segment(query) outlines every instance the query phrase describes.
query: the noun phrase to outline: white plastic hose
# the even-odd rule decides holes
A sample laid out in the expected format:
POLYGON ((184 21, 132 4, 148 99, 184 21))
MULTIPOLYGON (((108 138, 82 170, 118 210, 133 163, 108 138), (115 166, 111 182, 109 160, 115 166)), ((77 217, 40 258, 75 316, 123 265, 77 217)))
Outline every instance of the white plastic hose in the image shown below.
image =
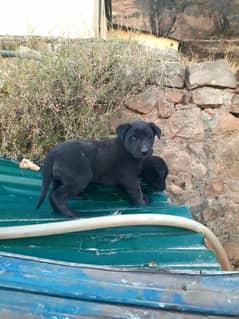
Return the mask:
POLYGON ((212 231, 202 224, 196 221, 186 218, 173 215, 157 214, 131 214, 129 215, 117 215, 83 219, 76 219, 67 221, 47 223, 34 225, 0 227, 0 240, 44 236, 52 235, 75 232, 108 228, 114 227, 129 226, 159 225, 177 227, 191 230, 198 233, 202 233, 207 241, 209 246, 216 254, 222 269, 223 270, 231 270, 231 266, 225 251, 219 240, 212 231))

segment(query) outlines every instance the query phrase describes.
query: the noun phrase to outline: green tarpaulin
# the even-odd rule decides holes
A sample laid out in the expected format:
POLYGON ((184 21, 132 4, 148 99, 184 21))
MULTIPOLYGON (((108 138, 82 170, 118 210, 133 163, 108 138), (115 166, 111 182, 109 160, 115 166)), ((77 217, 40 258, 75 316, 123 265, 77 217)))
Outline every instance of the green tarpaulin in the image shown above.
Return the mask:
MULTIPOLYGON (((0 241, 0 250, 8 252, 66 261, 90 264, 131 267, 153 267, 167 269, 195 269, 218 270, 220 266, 214 253, 205 247, 203 235, 194 233, 190 231, 174 227, 158 226, 129 226, 113 228, 42 237, 5 240, 0 241)), ((0 226, 12 226, 45 223, 66 220, 63 216, 53 213, 47 199, 39 210, 35 208, 41 185, 41 172, 20 169, 18 163, 8 159, 0 158, 0 226)), ((117 189, 91 185, 86 191, 81 199, 72 200, 71 205, 81 212, 81 218, 86 218, 118 214, 137 214, 154 214, 167 214, 194 219, 186 206, 174 206, 168 202, 165 193, 151 193, 151 204, 143 207, 137 207, 130 204, 126 196, 117 189)))

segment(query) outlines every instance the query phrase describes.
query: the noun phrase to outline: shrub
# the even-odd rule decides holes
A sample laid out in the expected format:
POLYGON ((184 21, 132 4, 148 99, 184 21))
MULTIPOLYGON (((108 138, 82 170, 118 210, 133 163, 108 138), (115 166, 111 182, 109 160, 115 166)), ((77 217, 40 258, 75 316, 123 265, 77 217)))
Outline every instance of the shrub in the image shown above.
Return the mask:
POLYGON ((46 44, 41 46, 42 59, 38 61, 31 59, 14 58, 10 59, 1 59, 0 84, 0 151, 1 155, 19 159, 26 157, 38 162, 50 147, 60 141, 73 138, 101 138, 109 135, 107 121, 108 117, 116 108, 120 107, 129 96, 143 89, 147 82, 148 77, 155 62, 153 56, 141 47, 133 43, 117 41, 84 41, 76 43, 67 42, 56 45, 55 50, 49 50, 46 44))

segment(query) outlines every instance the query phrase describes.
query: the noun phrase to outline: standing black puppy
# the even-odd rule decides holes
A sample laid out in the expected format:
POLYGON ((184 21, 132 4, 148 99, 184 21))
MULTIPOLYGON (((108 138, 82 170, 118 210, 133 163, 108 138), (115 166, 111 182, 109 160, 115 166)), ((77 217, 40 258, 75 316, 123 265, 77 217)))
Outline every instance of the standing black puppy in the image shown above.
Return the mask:
POLYGON ((138 205, 144 205, 145 201, 141 187, 139 177, 141 170, 142 160, 152 155, 154 139, 156 134, 160 139, 161 131, 154 123, 147 123, 143 121, 132 121, 134 122, 122 124, 116 128, 117 138, 101 141, 91 141, 73 140, 64 142, 57 145, 47 153, 44 163, 43 172, 42 190, 36 208, 40 207, 47 193, 49 185, 52 181, 52 189, 49 196, 49 200, 54 211, 70 217, 77 217, 79 214, 71 209, 67 203, 68 199, 74 197, 83 191, 87 186, 91 182, 105 185, 120 186, 126 191, 133 202, 138 205))

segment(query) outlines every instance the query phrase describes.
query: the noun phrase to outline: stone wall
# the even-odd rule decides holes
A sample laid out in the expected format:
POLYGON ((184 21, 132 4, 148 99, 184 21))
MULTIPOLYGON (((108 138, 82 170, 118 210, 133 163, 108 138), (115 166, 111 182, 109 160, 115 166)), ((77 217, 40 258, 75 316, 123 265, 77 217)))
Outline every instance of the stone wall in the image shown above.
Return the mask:
POLYGON ((158 65, 152 73, 151 78, 151 85, 143 92, 129 99, 112 117, 110 123, 112 130, 120 123, 131 119, 140 118, 157 123, 162 129, 163 137, 155 143, 155 153, 164 158, 169 168, 169 175, 167 181, 167 192, 172 202, 179 204, 185 204, 189 206, 196 219, 202 222, 212 229, 228 250, 229 256, 239 261, 239 90, 236 77, 224 60, 184 65, 174 61, 158 65))

